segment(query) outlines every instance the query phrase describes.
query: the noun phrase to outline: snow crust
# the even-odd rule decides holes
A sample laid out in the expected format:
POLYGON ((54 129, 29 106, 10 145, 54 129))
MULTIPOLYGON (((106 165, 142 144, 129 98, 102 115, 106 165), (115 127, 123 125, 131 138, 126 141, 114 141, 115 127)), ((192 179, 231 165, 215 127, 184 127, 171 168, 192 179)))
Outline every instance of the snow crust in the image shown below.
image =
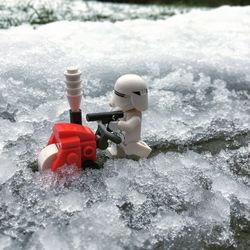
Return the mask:
MULTIPOLYGON (((249 140, 235 142, 237 137, 249 138, 250 110, 250 7, 229 7, 225 6, 211 11, 200 11, 156 21, 140 20, 117 22, 57 22, 34 29, 25 25, 7 30, 0 30, 0 164, 0 246, 12 249, 151 249, 202 249, 213 246, 227 247, 238 245, 236 233, 249 229, 250 221, 249 140), (116 79, 124 73, 137 73, 147 80, 149 86, 150 106, 143 116, 143 137, 154 149, 154 154, 151 158, 138 161, 123 159, 105 161, 103 170, 87 170, 66 183, 58 183, 52 175, 33 172, 29 167, 49 137, 53 123, 60 121, 68 121, 68 105, 64 94, 63 71, 69 65, 77 65, 83 71, 84 93, 82 108, 84 113, 108 110, 108 102, 116 79), (226 144, 233 140, 233 146, 221 148, 216 144, 222 143, 226 144), (190 150, 185 150, 185 145, 198 145, 190 150), (215 141, 211 150, 206 144, 215 141)), ((93 129, 97 128, 95 123, 88 125, 93 129)))

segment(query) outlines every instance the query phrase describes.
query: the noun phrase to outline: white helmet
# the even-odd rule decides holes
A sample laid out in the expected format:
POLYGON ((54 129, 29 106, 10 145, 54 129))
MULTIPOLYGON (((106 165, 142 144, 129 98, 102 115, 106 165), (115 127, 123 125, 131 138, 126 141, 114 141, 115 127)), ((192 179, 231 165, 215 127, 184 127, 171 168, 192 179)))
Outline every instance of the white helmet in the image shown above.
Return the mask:
POLYGON ((121 76, 116 82, 114 88, 114 92, 110 105, 114 107, 119 107, 124 111, 126 111, 134 108, 140 111, 145 111, 148 107, 148 92, 146 83, 140 76, 133 74, 128 74, 121 76))

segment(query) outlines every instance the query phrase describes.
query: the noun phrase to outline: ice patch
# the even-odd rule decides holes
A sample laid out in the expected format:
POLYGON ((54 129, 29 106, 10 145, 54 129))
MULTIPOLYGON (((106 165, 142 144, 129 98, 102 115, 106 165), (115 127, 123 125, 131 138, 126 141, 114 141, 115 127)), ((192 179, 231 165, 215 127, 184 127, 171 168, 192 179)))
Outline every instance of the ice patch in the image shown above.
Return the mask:
POLYGON ((6 181, 13 175, 16 170, 15 164, 12 160, 1 156, 0 159, 1 172, 0 179, 0 185, 4 183, 6 181))
POLYGON ((0 243, 1 249, 5 249, 9 247, 11 244, 11 238, 7 236, 1 235, 0 236, 0 243))

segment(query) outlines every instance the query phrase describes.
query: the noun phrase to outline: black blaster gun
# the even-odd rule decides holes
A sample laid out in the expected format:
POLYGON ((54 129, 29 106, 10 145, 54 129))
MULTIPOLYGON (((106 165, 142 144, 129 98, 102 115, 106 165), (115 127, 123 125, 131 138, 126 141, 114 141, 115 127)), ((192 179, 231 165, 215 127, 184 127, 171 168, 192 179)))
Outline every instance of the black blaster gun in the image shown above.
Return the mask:
POLYGON ((86 116, 86 120, 90 122, 95 121, 99 122, 98 123, 98 127, 96 132, 96 136, 97 148, 104 150, 108 147, 108 139, 116 144, 120 144, 122 140, 121 139, 117 134, 111 131, 108 127, 108 125, 111 121, 116 121, 124 116, 124 113, 121 111, 113 111, 111 112, 89 113, 86 116))

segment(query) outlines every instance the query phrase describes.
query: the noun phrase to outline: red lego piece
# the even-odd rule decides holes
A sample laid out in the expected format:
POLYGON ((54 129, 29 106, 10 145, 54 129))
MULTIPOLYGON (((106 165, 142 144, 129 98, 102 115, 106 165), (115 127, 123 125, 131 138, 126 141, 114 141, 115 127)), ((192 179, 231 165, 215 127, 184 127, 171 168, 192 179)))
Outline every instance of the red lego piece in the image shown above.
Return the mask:
POLYGON ((58 154, 57 152, 56 159, 52 162, 51 169, 52 171, 56 171, 60 167, 66 164, 70 165, 74 164, 80 169, 83 162, 89 160, 96 161, 96 137, 92 130, 85 126, 80 125, 76 124, 66 123, 58 123, 53 126, 53 132, 48 142, 48 145, 52 144, 56 144, 58 149, 58 154))

